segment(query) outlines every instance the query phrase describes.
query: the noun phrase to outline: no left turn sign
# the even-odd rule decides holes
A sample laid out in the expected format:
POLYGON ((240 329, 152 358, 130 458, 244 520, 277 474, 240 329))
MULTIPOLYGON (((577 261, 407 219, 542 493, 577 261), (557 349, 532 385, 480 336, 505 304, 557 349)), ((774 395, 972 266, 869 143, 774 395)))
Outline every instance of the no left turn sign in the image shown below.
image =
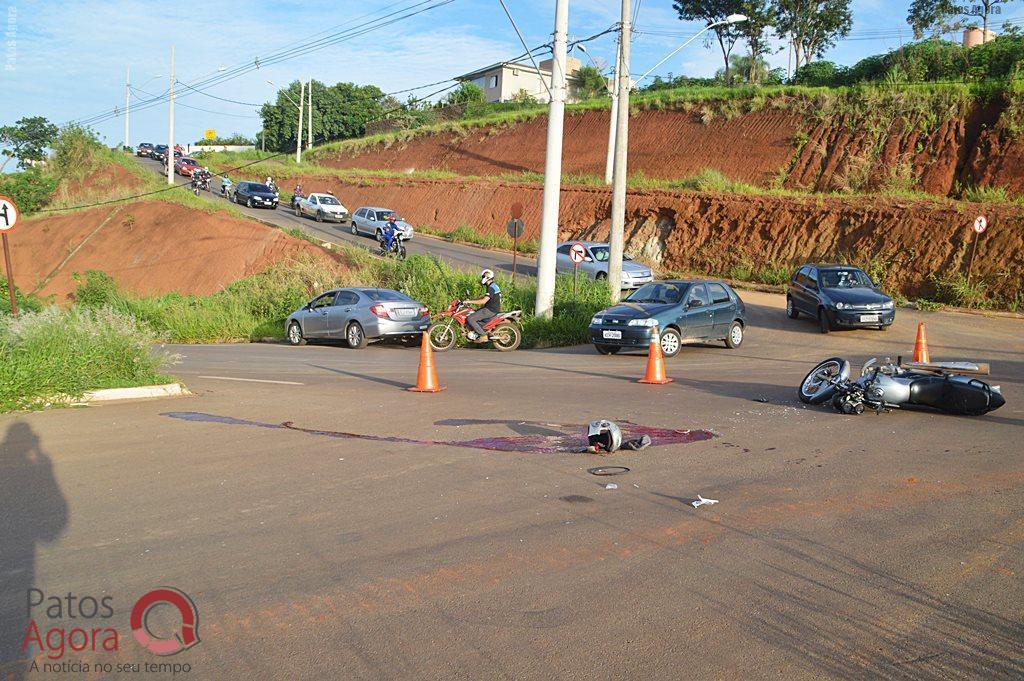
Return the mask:
POLYGON ((569 257, 575 265, 579 265, 585 260, 586 254, 586 250, 582 243, 574 243, 569 250, 569 257))
POLYGON ((13 200, 8 197, 0 195, 0 233, 5 233, 9 232, 13 229, 19 218, 19 212, 17 207, 13 200))
POLYGON ((988 224, 987 219, 984 215, 979 215, 976 219, 973 224, 973 229, 976 233, 980 234, 985 232, 988 224))

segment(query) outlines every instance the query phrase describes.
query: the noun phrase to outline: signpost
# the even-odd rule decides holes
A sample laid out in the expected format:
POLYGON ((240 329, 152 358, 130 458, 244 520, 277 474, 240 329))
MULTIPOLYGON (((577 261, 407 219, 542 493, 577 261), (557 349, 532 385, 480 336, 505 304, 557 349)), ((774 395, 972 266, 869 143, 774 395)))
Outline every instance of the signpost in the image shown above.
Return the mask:
POLYGON ((513 239, 513 250, 512 279, 514 284, 516 276, 517 264, 518 239, 522 237, 525 231, 525 225, 521 218, 523 208, 521 203, 516 203, 511 206, 511 219, 507 224, 507 232, 509 237, 513 239))
POLYGON ((10 299, 12 314, 16 319, 18 313, 8 237, 8 232, 12 231, 18 221, 19 212, 15 203, 10 198, 0 195, 0 234, 2 234, 2 241, 6 271, 7 283, 10 299))
POLYGON ((569 256, 573 264, 573 299, 574 305, 576 304, 577 294, 578 268, 584 261, 586 257, 586 249, 584 245, 580 243, 573 243, 569 251, 569 256))
POLYGON ((973 264, 979 236, 986 231, 988 224, 987 218, 983 215, 979 215, 974 222, 972 227, 974 234, 971 256, 969 262, 967 279, 969 284, 970 283, 973 264))

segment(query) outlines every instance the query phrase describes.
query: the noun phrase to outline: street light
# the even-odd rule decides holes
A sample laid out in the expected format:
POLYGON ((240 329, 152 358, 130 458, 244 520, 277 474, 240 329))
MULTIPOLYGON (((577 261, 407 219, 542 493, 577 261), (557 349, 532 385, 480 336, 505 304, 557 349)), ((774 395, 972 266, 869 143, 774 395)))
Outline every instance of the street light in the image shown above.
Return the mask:
MULTIPOLYGON (((298 104, 289 96, 286 90, 282 89, 279 90, 291 103, 297 107, 298 111, 298 121, 296 155, 295 159, 297 164, 301 163, 302 136, 303 120, 303 108, 302 104, 304 99, 305 85, 300 79, 300 95, 298 104)), ((278 87, 273 81, 267 80, 267 83, 274 87, 278 87)))
POLYGON ((747 21, 747 16, 740 14, 733 14, 728 16, 723 20, 709 24, 696 34, 670 53, 646 72, 634 81, 631 82, 631 88, 650 75, 655 70, 691 43, 698 37, 704 33, 720 26, 741 23, 747 21))
MULTIPOLYGON (((286 90, 282 89, 281 88, 280 93, 284 95, 292 104, 298 108, 299 105, 295 103, 295 102, 290 96, 286 90)), ((273 81, 267 80, 266 81, 268 84, 274 87, 279 87, 273 81)))

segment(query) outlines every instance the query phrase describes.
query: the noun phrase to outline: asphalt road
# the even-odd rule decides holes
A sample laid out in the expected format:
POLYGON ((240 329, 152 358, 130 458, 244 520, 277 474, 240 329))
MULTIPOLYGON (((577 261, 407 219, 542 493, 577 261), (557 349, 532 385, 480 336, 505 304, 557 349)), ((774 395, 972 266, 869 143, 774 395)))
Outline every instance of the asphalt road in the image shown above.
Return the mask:
MULTIPOLYGON (((794 388, 815 360, 837 354, 859 362, 872 355, 910 354, 917 318, 901 313, 892 330, 818 334, 812 322, 786 320, 778 296, 748 294, 752 325, 742 348, 690 347, 668 363, 670 386, 638 386, 645 359, 637 353, 601 358, 590 347, 502 353, 477 348, 435 355, 446 391, 428 396, 403 390, 415 379, 418 352, 394 345, 360 351, 328 346, 179 346, 176 372, 196 393, 193 397, 0 416, 0 596, 0 660, 20 643, 26 626, 25 591, 113 597, 109 625, 121 631, 121 651, 66 653, 65 660, 188 663, 188 678, 304 679, 687 678, 901 679, 1020 678, 1024 673, 1024 467, 1019 456, 1024 422, 1024 337, 1019 320, 925 313, 933 358, 988 360, 1009 404, 980 419, 910 411, 848 417, 798 404, 794 388), (199 613, 199 645, 171 658, 143 653, 128 632, 128 614, 136 598, 158 584, 174 586, 192 596, 199 613), (599 416, 664 428, 712 431, 714 437, 606 458, 559 451, 534 451, 599 416), (607 463, 628 466, 626 475, 597 478, 586 469, 607 463), (698 493, 720 503, 693 508, 698 493), (517 451, 479 448, 505 442, 517 451)), ((176 621, 164 607, 155 611, 149 628, 163 637, 176 621)), ((0 679, 20 679, 21 662, 0 666, 0 679)), ((36 608, 41 627, 75 623, 67 617, 48 620, 36 608)))
MULTIPOLYGON (((417 233, 411 241, 406 242, 408 253, 433 254, 454 267, 469 270, 479 270, 485 267, 508 273, 512 273, 512 256, 508 253, 448 242, 442 239, 417 233)), ((334 243, 345 242, 374 250, 378 247, 376 240, 370 236, 351 234, 348 226, 332 223, 317 223, 314 219, 306 217, 296 217, 286 204, 274 210, 247 207, 235 204, 236 208, 249 217, 281 227, 299 228, 327 242, 334 243)), ((536 276, 536 263, 534 259, 518 256, 516 266, 517 273, 532 276, 536 276)), ((211 185, 214 193, 200 193, 216 202, 226 201, 219 195, 219 179, 216 175, 211 185)), ((162 165, 152 159, 135 157, 139 163, 157 173, 162 172, 162 165)), ((359 206, 345 204, 353 213, 359 206)), ((175 176, 177 182, 187 182, 186 178, 175 176)))

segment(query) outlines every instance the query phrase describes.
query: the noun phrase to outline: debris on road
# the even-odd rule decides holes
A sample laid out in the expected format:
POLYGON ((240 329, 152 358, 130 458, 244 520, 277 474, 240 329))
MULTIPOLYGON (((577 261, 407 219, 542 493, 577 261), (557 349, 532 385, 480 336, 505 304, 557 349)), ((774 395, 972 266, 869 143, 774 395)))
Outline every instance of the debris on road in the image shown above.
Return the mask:
POLYGON ((718 500, 708 499, 703 498, 701 495, 698 495, 697 499, 691 502, 691 505, 695 508, 704 505, 711 505, 719 503, 718 500))
POLYGON ((620 475, 628 472, 632 469, 622 466, 609 466, 605 467, 598 467, 587 469, 587 472, 593 475, 600 476, 620 475))
POLYGON ((614 483, 609 483, 605 485, 605 489, 608 490, 614 490, 618 489, 618 485, 614 483))

